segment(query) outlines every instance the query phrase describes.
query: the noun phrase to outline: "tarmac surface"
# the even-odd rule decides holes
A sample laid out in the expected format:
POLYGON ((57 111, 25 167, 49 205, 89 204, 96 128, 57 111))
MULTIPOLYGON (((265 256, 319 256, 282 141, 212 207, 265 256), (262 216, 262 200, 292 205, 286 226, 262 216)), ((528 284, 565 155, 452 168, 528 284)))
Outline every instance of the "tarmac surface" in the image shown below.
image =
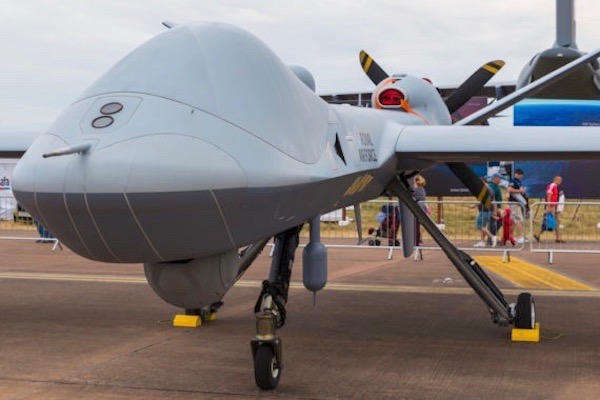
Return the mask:
POLYGON ((301 288, 301 250, 298 251, 288 309, 288 322, 278 333, 283 341, 285 367, 278 389, 264 393, 255 387, 249 340, 255 335, 254 304, 259 292, 259 282, 266 277, 270 261, 267 249, 226 297, 217 319, 196 329, 171 327, 171 319, 179 310, 161 301, 145 282, 141 265, 102 264, 83 259, 66 250, 51 252, 51 244, 1 240, 0 273, 0 399, 238 399, 253 398, 330 399, 487 399, 503 398, 548 399, 597 398, 600 388, 600 276, 597 255, 555 254, 554 264, 548 265, 546 255, 524 252, 512 255, 590 286, 590 290, 522 288, 494 271, 489 274, 512 302, 522 290, 534 293, 542 337, 539 343, 511 343, 510 328, 494 326, 484 305, 440 251, 424 251, 424 260, 403 259, 398 251, 390 261, 385 249, 329 249, 329 282, 313 307, 312 294, 301 288))

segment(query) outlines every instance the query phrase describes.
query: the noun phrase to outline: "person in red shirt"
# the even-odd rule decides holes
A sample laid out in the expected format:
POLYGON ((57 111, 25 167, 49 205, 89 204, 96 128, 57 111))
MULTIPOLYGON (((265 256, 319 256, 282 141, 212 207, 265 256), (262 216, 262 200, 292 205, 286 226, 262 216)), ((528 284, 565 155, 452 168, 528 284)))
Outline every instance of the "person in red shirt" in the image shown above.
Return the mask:
MULTIPOLYGON (((557 209, 559 198, 560 191, 559 187, 562 182, 562 176, 555 176, 552 183, 549 184, 546 188, 546 197, 545 201, 548 203, 545 208, 545 214, 552 214, 556 221, 556 225, 554 229, 556 236, 556 243, 565 243, 565 241, 560 238, 559 223, 557 209)), ((534 238, 538 241, 540 240, 540 236, 546 229, 543 223, 542 226, 537 234, 534 234, 534 238)))

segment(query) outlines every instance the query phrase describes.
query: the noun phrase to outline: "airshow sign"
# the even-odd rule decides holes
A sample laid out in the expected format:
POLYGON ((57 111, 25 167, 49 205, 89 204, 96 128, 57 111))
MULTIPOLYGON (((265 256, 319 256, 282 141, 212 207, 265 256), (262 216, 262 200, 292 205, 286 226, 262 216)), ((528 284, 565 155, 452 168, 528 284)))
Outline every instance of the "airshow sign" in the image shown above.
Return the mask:
POLYGON ((13 195, 12 186, 12 173, 18 160, 16 159, 0 159, 0 220, 13 220, 13 213, 17 206, 17 203, 13 195))

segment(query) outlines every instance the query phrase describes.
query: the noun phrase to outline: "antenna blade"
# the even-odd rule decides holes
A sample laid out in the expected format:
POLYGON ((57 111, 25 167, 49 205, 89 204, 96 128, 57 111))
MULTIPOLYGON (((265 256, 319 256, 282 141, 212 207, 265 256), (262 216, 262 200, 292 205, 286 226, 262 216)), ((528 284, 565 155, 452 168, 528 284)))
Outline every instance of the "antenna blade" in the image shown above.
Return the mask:
POLYGON ((175 23, 170 21, 164 21, 163 20, 162 25, 170 29, 176 27, 178 24, 175 23))

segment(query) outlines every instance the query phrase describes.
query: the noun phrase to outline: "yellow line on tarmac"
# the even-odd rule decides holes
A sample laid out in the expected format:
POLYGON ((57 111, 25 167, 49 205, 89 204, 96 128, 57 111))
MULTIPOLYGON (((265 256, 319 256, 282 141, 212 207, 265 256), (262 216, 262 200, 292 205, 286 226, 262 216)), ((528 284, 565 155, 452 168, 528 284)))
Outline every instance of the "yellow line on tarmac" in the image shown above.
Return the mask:
POLYGON ((504 278, 518 286, 526 288, 539 289, 549 289, 570 290, 593 291, 597 289, 563 275, 514 257, 511 257, 511 261, 506 263, 502 263, 502 258, 498 256, 476 256, 475 259, 482 267, 504 278))

